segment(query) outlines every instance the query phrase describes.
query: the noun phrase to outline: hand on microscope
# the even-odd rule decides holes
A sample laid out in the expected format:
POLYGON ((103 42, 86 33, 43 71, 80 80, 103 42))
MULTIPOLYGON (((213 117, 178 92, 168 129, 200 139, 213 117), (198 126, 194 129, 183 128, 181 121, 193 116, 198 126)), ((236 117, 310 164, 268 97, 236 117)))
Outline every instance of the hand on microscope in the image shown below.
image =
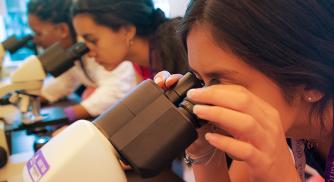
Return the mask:
MULTIPOLYGON (((218 154, 218 152, 216 152, 216 148, 209 144, 205 137, 206 132, 207 133, 214 133, 218 132, 226 135, 226 133, 221 129, 220 129, 213 124, 209 123, 197 129, 198 136, 197 140, 190 145, 186 150, 185 152, 186 156, 186 163, 205 163, 210 161, 214 156, 218 154), (187 161, 189 156, 191 161, 187 161)), ((184 75, 178 74, 171 74, 167 71, 160 71, 154 78, 154 82, 162 88, 166 90, 176 84, 180 78, 184 75)), ((188 99, 192 99, 190 95, 187 94, 188 99)))

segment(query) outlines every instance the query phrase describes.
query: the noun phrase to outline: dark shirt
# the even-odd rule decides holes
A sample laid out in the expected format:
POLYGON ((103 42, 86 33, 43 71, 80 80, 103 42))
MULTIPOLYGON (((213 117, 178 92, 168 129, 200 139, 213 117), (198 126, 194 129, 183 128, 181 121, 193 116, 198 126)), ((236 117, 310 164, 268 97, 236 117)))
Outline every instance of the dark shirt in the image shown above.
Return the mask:
POLYGON ((311 148, 305 147, 305 152, 306 164, 307 164, 313 168, 314 168, 323 178, 325 174, 326 160, 323 159, 319 153, 315 148, 311 148))
MULTIPOLYGON (((322 158, 320 154, 316 149, 315 147, 308 147, 306 143, 305 145, 306 145, 304 149, 305 159, 306 164, 313 168, 314 169, 324 178, 326 164, 326 160, 322 158)), ((292 148, 291 139, 287 139, 287 142, 290 148, 292 148)), ((309 174, 304 174, 307 176, 305 176, 306 178, 310 177, 309 174)))

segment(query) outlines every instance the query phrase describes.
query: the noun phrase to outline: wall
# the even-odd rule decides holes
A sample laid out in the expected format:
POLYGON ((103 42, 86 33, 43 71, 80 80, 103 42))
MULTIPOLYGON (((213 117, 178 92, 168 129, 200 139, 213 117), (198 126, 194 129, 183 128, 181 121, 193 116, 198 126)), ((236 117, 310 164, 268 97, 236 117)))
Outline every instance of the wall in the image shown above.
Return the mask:
POLYGON ((180 16, 184 16, 185 11, 189 2, 191 1, 189 0, 167 0, 169 1, 170 9, 170 13, 171 17, 180 16))
POLYGON ((5 38, 6 33, 5 31, 4 16, 7 12, 6 9, 5 2, 4 0, 0 0, 0 41, 4 40, 5 38))

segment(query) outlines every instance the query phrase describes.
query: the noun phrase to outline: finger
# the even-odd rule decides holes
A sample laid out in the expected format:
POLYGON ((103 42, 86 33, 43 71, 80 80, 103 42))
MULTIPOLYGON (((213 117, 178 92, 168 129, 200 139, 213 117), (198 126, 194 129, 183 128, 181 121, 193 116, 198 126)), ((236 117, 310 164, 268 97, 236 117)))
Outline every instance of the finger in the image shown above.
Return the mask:
POLYGON ((183 75, 181 74, 174 74, 172 75, 168 78, 167 79, 165 83, 166 87, 168 88, 175 84, 179 79, 183 77, 183 75))
POLYGON ((167 71, 162 71, 158 73, 157 73, 154 78, 154 82, 159 86, 164 89, 166 89, 165 81, 169 78, 167 77, 170 77, 170 73, 167 71))
POLYGON ((246 90, 244 90, 238 86, 230 85, 215 85, 196 89, 192 89, 188 91, 187 96, 188 97, 194 101, 197 102, 220 106, 227 107, 231 109, 242 111, 247 111, 249 107, 248 103, 249 104, 253 104, 254 102, 252 96, 250 92, 246 90))
POLYGON ((249 142, 253 144, 259 149, 266 142, 264 136, 266 135, 264 130, 260 124, 250 115, 233 110, 220 107, 216 106, 194 105, 193 111, 199 118, 213 122, 217 126, 221 128, 229 134, 238 139, 249 142))
POLYGON ((212 105, 219 106, 227 108, 248 114, 252 116, 257 120, 258 120, 263 127, 268 127, 274 123, 268 122, 267 123, 268 113, 275 113, 271 105, 267 104, 260 98, 253 94, 245 88, 235 85, 214 85, 205 88, 193 89, 187 92, 187 97, 193 101, 199 103, 204 103, 212 105))
POLYGON ((225 152, 237 159, 243 161, 244 161, 252 165, 258 164, 261 153, 257 148, 250 144, 246 142, 240 141, 236 139, 229 137, 213 133, 207 133, 205 136, 206 140, 212 145, 220 150, 225 152))

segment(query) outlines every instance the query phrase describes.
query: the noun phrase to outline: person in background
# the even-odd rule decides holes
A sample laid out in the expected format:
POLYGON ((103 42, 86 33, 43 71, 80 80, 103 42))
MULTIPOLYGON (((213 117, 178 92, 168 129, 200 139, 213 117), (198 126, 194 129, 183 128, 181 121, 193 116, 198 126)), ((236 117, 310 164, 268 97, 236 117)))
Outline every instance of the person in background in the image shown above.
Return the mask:
MULTIPOLYGON (((206 83, 206 87, 189 91, 186 96, 195 103, 193 111, 199 118, 207 120, 208 124, 198 130, 199 137, 186 151, 186 161, 192 164, 196 181, 253 181, 260 182, 287 181, 292 182, 306 181, 308 177, 304 171, 313 171, 314 176, 310 180, 325 181, 333 181, 334 175, 333 113, 334 79, 334 1, 330 0, 315 1, 311 0, 265 0, 259 1, 231 0, 192 0, 189 6, 180 31, 187 48, 189 64, 193 71, 206 83), (235 159, 228 170, 225 160, 225 153, 235 159), (291 141, 292 155, 286 141, 287 137, 291 141)), ((171 78, 167 72, 161 72, 156 77, 156 82, 163 88, 172 86, 179 76, 171 78)))
MULTIPOLYGON (((152 0, 76 0, 72 9, 72 21, 77 34, 84 38, 86 44, 90 51, 87 55, 95 59, 96 62, 108 70, 113 70, 120 64, 127 60, 132 62, 136 71, 138 82, 150 78, 152 79, 154 74, 162 70, 167 70, 172 73, 185 73, 188 69, 186 52, 180 37, 177 33, 176 30, 179 25, 181 18, 168 19, 162 10, 155 8, 152 0)), ((180 164, 177 159, 174 165, 180 168, 173 170, 181 175, 180 164)))
POLYGON ((76 0, 73 6, 72 12, 73 24, 77 34, 83 37, 90 51, 87 55, 94 58, 97 62, 108 70, 113 70, 121 63, 126 60, 132 61, 140 79, 153 78, 154 74, 162 70, 167 70, 173 73, 185 73, 188 69, 186 53, 180 38, 177 34, 176 29, 180 22, 181 18, 167 19, 161 9, 154 8, 153 0, 76 0))
MULTIPOLYGON (((48 82, 42 89, 42 96, 47 100, 52 103, 70 94, 80 85, 84 85, 86 88, 82 96, 82 100, 79 104, 70 106, 64 109, 65 112, 70 122, 80 119, 95 117, 103 112, 115 102, 122 97, 133 87, 137 84, 134 70, 131 63, 126 61, 122 64, 118 65, 113 71, 108 71, 91 59, 84 59, 76 62, 74 67, 62 75, 48 82)), ((70 8, 72 4, 72 0, 30 0, 28 4, 28 19, 29 25, 35 34, 34 42, 39 46, 45 49, 58 41, 65 49, 71 47, 77 40, 77 36, 71 22, 70 12, 70 8)))

